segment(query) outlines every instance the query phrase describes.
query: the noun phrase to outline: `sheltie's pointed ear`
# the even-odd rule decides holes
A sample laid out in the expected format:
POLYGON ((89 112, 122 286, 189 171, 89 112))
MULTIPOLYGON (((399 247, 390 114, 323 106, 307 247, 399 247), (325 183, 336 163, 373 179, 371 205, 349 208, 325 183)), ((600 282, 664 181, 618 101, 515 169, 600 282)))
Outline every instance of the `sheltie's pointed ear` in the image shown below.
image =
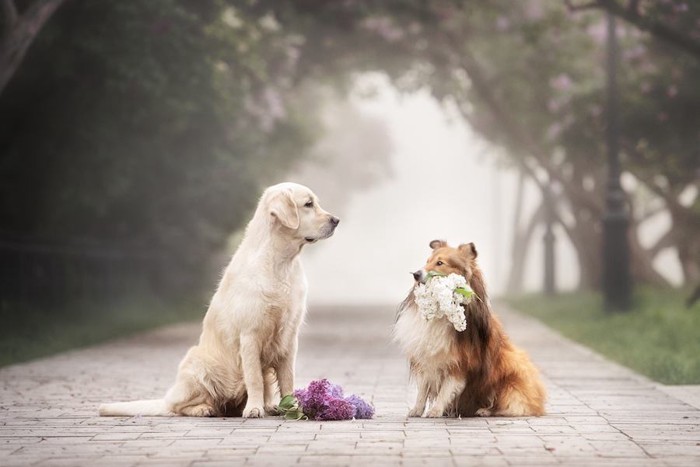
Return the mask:
POLYGON ((468 259, 477 259, 478 253, 473 242, 469 242, 471 243, 463 244, 459 245, 458 251, 468 259))
POLYGON ((429 244, 430 248, 434 250, 438 248, 441 248, 447 246, 447 242, 444 240, 435 239, 437 240, 432 240, 429 244))

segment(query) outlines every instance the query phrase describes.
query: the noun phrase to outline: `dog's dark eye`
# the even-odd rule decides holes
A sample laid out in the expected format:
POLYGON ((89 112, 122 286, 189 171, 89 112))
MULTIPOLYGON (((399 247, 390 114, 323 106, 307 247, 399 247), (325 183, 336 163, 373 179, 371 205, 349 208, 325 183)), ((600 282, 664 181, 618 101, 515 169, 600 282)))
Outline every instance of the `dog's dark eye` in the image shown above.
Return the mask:
POLYGON ((313 201, 309 201, 303 206, 307 208, 312 208, 314 204, 313 201))
POLYGON ((438 266, 442 266, 444 263, 441 261, 439 261, 435 264, 438 266))

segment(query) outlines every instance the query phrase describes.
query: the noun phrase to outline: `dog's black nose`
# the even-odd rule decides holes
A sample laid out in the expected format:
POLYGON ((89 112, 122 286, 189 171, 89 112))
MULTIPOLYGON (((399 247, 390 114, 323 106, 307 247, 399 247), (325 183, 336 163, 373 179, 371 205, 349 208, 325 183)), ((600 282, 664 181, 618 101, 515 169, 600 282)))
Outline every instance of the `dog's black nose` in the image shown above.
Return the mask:
POLYGON ((422 273, 422 271, 420 270, 416 271, 411 273, 416 281, 420 281, 422 273))
POLYGON ((337 226, 339 224, 340 220, 339 218, 332 216, 331 215, 330 222, 335 226, 337 226))

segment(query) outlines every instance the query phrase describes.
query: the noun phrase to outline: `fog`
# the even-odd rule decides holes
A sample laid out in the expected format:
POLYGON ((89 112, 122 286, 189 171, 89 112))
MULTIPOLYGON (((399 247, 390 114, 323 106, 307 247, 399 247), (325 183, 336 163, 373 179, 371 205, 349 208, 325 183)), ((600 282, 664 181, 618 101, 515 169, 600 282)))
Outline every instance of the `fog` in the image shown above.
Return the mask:
MULTIPOLYGON (((399 303, 413 283, 409 273, 421 267, 429 255, 428 241, 438 238, 445 239, 453 245, 470 241, 476 243, 480 262, 492 295, 507 293, 506 286, 510 266, 517 173, 513 167, 504 164, 500 149, 491 145, 475 134, 450 108, 440 104, 426 91, 400 93, 379 75, 365 75, 358 80, 357 91, 351 95, 351 103, 363 113, 385 123, 394 148, 391 157, 392 175, 366 191, 351 193, 349 202, 340 213, 341 223, 333 238, 305 248, 303 259, 310 286, 309 297, 310 303, 399 303), (375 91, 368 97, 362 91, 368 87, 375 91)), ((559 290, 572 290, 578 283, 578 265, 575 253, 562 230, 556 227, 556 282, 559 290)), ((527 291, 542 290, 542 227, 535 232, 529 251, 524 286, 527 291)), ((313 177, 293 176, 295 180, 307 184, 317 192, 325 209, 334 212, 334 204, 323 203, 324 197, 337 200, 334 184, 313 182, 324 173, 316 170, 313 177)), ((672 283, 681 284, 681 271, 672 250, 660 254, 655 263, 672 283)), ((644 245, 651 244, 669 225, 668 214, 662 213, 639 230, 644 245)), ((527 218, 540 202, 539 194, 532 184, 526 184, 523 217, 527 218)))
MULTIPOLYGON (((439 104, 426 91, 402 95, 378 76, 369 76, 360 81, 359 89, 369 80, 377 89, 370 99, 357 92, 351 99, 361 111, 386 122, 394 148, 391 161, 393 175, 364 192, 354 193, 341 215, 341 223, 333 238, 306 248, 303 258, 310 285, 310 301, 317 303, 398 303, 413 283, 409 273, 422 266, 429 254, 428 241, 437 238, 446 239, 451 245, 473 241, 479 252, 479 259, 492 293, 503 293, 509 265, 513 209, 517 176, 514 170, 498 167, 499 150, 482 141, 447 108, 439 104)), ((572 288, 577 282, 576 267, 559 267, 558 282, 564 288, 572 288)), ((542 282, 538 261, 530 261, 526 282, 526 287, 535 288, 542 282)), ((576 264, 571 250, 560 248, 560 264, 576 264)), ((323 206, 324 186, 314 188, 313 180, 302 180, 318 192, 323 206)), ((537 240, 531 252, 534 258, 542 257, 537 240)), ((530 206, 537 202, 536 192, 529 190, 530 206)), ((325 203, 324 208, 332 212, 334 207, 325 203)))

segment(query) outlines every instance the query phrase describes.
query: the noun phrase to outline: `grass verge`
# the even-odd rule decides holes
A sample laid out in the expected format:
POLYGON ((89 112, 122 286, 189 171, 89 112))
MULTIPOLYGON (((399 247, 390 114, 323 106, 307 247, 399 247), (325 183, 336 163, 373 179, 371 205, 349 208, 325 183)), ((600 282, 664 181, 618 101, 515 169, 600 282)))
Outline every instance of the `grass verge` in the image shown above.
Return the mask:
POLYGON ((642 289, 636 292, 633 309, 627 312, 607 313, 602 310, 602 300, 598 294, 578 292, 551 297, 532 295, 506 298, 507 302, 513 307, 542 321, 564 335, 589 347, 611 359, 664 384, 700 384, 700 304, 691 309, 686 309, 683 302, 685 294, 677 290, 642 289))
POLYGON ((113 338, 176 322, 201 319, 204 313, 201 304, 181 303, 175 306, 171 305, 152 297, 140 297, 109 304, 75 303, 61 309, 35 308, 20 307, 10 302, 0 302, 0 367, 29 360, 67 350, 92 345, 113 338))

